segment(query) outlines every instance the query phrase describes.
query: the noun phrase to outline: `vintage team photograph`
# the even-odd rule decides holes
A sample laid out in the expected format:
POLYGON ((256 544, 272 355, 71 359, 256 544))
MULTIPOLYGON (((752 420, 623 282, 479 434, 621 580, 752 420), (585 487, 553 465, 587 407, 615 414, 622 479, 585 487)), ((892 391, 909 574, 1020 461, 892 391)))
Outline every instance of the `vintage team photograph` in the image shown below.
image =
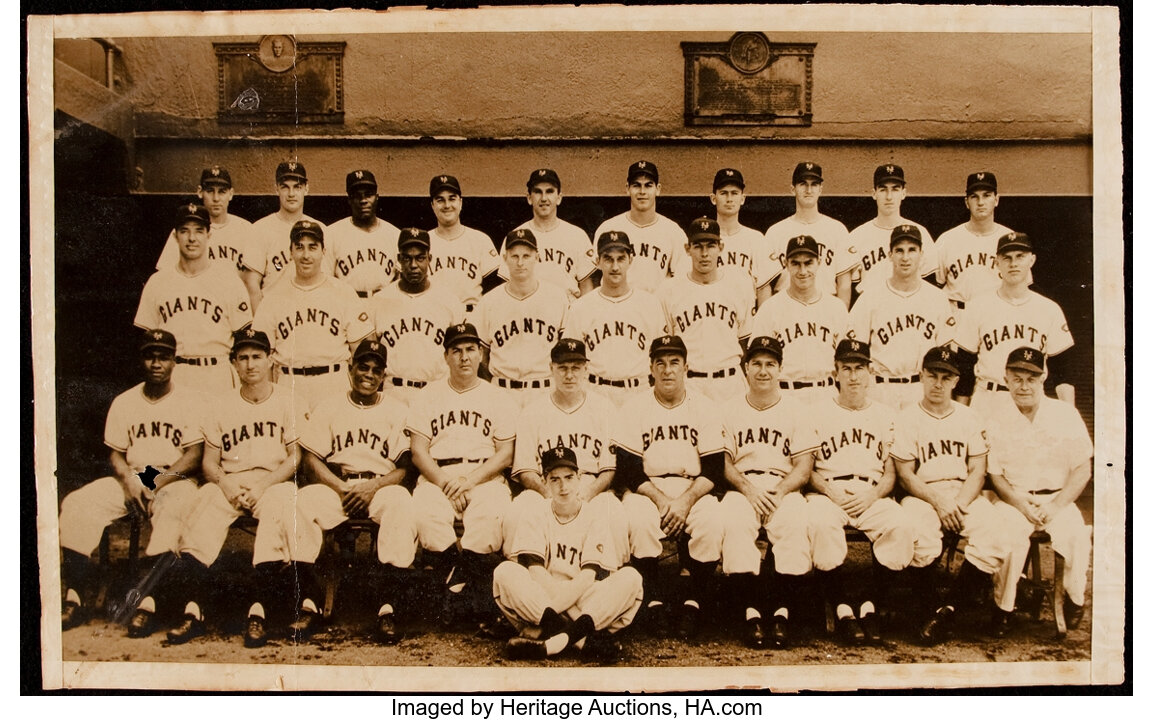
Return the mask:
POLYGON ((29 195, 40 609, 41 665, 45 688, 206 690, 485 691, 829 690, 1115 684, 1124 680, 1127 493, 1118 13, 1115 8, 737 5, 31 16, 28 21, 29 195))

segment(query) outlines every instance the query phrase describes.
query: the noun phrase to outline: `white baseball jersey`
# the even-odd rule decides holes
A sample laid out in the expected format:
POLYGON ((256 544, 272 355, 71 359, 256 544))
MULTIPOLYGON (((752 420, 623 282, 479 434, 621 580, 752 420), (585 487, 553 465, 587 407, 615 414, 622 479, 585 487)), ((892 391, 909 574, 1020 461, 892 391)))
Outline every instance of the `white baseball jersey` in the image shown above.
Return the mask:
POLYGON ((417 392, 417 402, 412 405, 406 423, 406 433, 410 436, 415 433, 428 438, 430 456, 435 459, 457 458, 486 460, 494 454, 497 442, 512 440, 515 436, 511 409, 506 393, 495 386, 480 380, 471 388, 465 391, 458 391, 450 385, 447 378, 432 383, 417 392))
MULTIPOLYGON (((598 238, 605 232, 616 230, 627 234, 635 251, 635 255, 629 270, 629 283, 631 287, 654 292, 665 277, 672 276, 680 264, 687 238, 684 232, 675 222, 664 216, 658 214, 654 222, 645 226, 637 226, 626 212, 605 221, 597 229, 593 237, 598 238)), ((595 248, 589 247, 589 261, 595 261, 595 248)))
MULTIPOLYGON (((717 263, 720 268, 736 268, 748 275, 754 289, 759 286, 755 274, 756 259, 765 251, 763 234, 752 228, 740 225, 735 233, 729 234, 722 230, 721 232, 723 247, 718 256, 717 263)), ((686 253, 682 253, 675 269, 675 275, 686 275, 692 270, 692 258, 686 253)))
POLYGON ((743 282, 743 276, 718 271, 718 278, 707 284, 698 281, 687 275, 673 277, 662 283, 657 292, 666 316, 666 325, 672 333, 681 337, 688 350, 688 367, 695 372, 711 372, 738 366, 742 355, 741 339, 748 337, 754 302, 751 286, 743 282))
POLYGON ((957 324, 951 304, 941 290, 926 281, 921 280, 914 291, 908 293, 896 290, 888 281, 874 285, 858 298, 849 314, 849 337, 870 343, 871 367, 876 374, 889 377, 908 377, 919 373, 924 354, 931 348, 951 342, 954 338, 957 324))
POLYGON ((135 325, 145 329, 162 328, 172 333, 177 339, 177 356, 227 356, 231 348, 231 333, 250 323, 252 319, 247 290, 230 264, 214 263, 196 275, 187 275, 176 265, 155 272, 145 285, 134 321, 135 325))
POLYGON ((996 267, 996 251, 998 239, 1012 230, 997 223, 988 234, 978 235, 969 230, 967 222, 944 232, 936 241, 938 261, 936 280, 944 285, 944 290, 950 300, 967 302, 979 295, 996 290, 1000 284, 1000 274, 996 267))
MULTIPOLYGON (((219 262, 238 272, 244 268, 243 255, 251 234, 252 223, 246 219, 230 214, 226 214, 225 222, 221 224, 212 223, 205 251, 210 261, 219 262)), ((180 260, 179 246, 174 231, 169 234, 156 265, 157 270, 174 267, 180 260)))
POLYGON ((445 239, 440 233, 439 227, 429 231, 431 246, 430 274, 435 278, 435 282, 455 291, 464 305, 474 306, 482 296, 482 281, 485 276, 497 269, 500 259, 491 238, 482 232, 465 226, 459 226, 464 229, 461 236, 452 240, 445 239))
POLYGON ((751 324, 751 337, 770 336, 782 341, 784 352, 780 380, 797 382, 815 382, 829 379, 834 369, 833 357, 837 342, 846 335, 848 327, 848 313, 843 302, 834 296, 822 293, 816 300, 806 304, 786 292, 773 295, 757 312, 751 324))
POLYGON ((512 541, 510 556, 515 557, 524 554, 540 558, 552 577, 567 580, 575 578, 584 567, 595 567, 607 570, 615 568, 615 553, 605 516, 585 504, 581 508, 576 517, 562 523, 555 516, 550 507, 547 512, 525 514, 519 523, 515 537, 512 541))
POLYGON ((291 392, 274 384, 270 396, 257 403, 247 400, 238 392, 226 394, 218 397, 207 411, 203 432, 205 443, 221 450, 221 466, 226 473, 237 473, 256 469, 275 470, 288 456, 287 447, 298 439, 291 392))
POLYGON ((387 349, 387 375, 413 381, 430 381, 445 377, 447 371, 443 359, 443 337, 445 329, 464 320, 464 307, 455 293, 431 281, 429 288, 421 293, 413 294, 405 293, 396 282, 388 286, 369 301, 370 319, 381 342, 387 349))
POLYGON ((763 409, 752 406, 745 395, 731 399, 721 409, 728 453, 737 469, 743 472, 776 472, 783 476, 793 469, 793 459, 812 452, 818 444, 814 428, 808 417, 807 408, 794 397, 782 396, 772 405, 763 409))
POLYGON ((365 406, 353 402, 348 393, 325 399, 314 410, 300 437, 300 445, 325 461, 340 466, 340 474, 369 473, 384 475, 396 469, 396 462, 409 447, 408 437, 404 432, 407 408, 394 399, 382 394, 375 405, 365 406))
POLYGON ((606 297, 600 288, 593 292, 574 301, 564 330, 568 336, 582 339, 586 344, 590 373, 613 381, 647 376, 649 369, 648 349, 652 339, 667 333, 664 311, 656 296, 646 291, 633 289, 621 297, 606 297))
POLYGON ((535 380, 550 377, 550 352, 558 340, 565 325, 568 308, 568 295, 556 286, 538 281, 537 289, 521 299, 512 295, 509 284, 502 285, 484 296, 469 317, 474 324, 482 341, 489 349, 489 368, 494 376, 517 380, 535 380))
MULTIPOLYGON (((530 230, 536 239, 541 262, 536 267, 537 276, 541 281, 556 285, 566 291, 571 299, 578 296, 578 284, 596 270, 590 251, 592 244, 584 230, 573 224, 560 219, 552 230, 542 230, 531 219, 516 228, 530 230)), ((500 252, 501 258, 498 271, 499 278, 509 281, 509 271, 503 257, 505 249, 502 241, 500 252)))
MULTIPOLYGON (((295 267, 291 259, 290 248, 290 232, 296 221, 283 221, 277 213, 273 213, 252 224, 243 262, 245 267, 262 275, 262 288, 265 295, 286 276, 290 278, 295 276, 295 267)), ((325 252, 321 261, 321 272, 327 275, 333 275, 334 262, 331 250, 326 243, 325 252)), ((328 237, 324 224, 307 215, 302 215, 300 220, 308 220, 318 224, 328 237)))
POLYGON ((1004 384, 1005 366, 1009 353, 1022 346, 1028 346, 1052 356, 1069 349, 1074 343, 1063 312, 1057 303, 1033 291, 1029 291, 1021 301, 1007 301, 996 291, 972 299, 960 315, 955 340, 961 348, 979 354, 974 371, 978 381, 1004 384))
POLYGON ((836 398, 824 398, 812 407, 809 416, 814 421, 818 444, 815 454, 814 470, 821 472, 828 481, 844 475, 862 476, 874 480, 880 480, 892 445, 894 428, 894 413, 891 408, 875 401, 868 401, 864 408, 857 410, 847 408, 839 404, 836 398))
POLYGON ((325 229, 326 256, 332 256, 335 277, 349 283, 358 294, 370 295, 392 282, 398 267, 397 256, 397 241, 401 232, 397 227, 379 218, 370 230, 362 229, 353 223, 351 217, 346 217, 325 229))
POLYGON ((617 409, 606 399, 595 392, 587 391, 581 405, 569 412, 557 406, 551 394, 528 405, 516 420, 516 440, 512 470, 513 476, 523 471, 541 472, 541 456, 546 451, 560 445, 574 450, 581 473, 595 474, 615 467, 615 458, 609 451, 612 419, 617 409))
POLYGON ((276 364, 292 367, 320 366, 348 361, 350 355, 349 344, 358 342, 372 331, 368 314, 351 286, 327 275, 320 284, 306 288, 299 285, 294 279, 279 285, 264 297, 253 322, 253 328, 267 333, 273 347, 272 356, 276 364))
POLYGON ((894 438, 891 454, 896 461, 915 461, 915 472, 922 481, 928 483, 944 480, 965 480, 968 475, 968 460, 986 455, 988 451, 983 423, 973 409, 950 400, 950 409, 941 417, 925 409, 921 403, 910 405, 898 413, 895 423, 894 438))
POLYGON ((932 236, 924 226, 902 218, 892 226, 883 228, 876 224, 876 219, 867 222, 854 229, 846 239, 847 247, 844 262, 836 259, 837 274, 852 270, 855 276, 859 266, 860 279, 857 289, 862 292, 871 285, 878 284, 892 276, 892 264, 889 258, 891 236, 894 227, 905 224, 918 228, 922 239, 922 256, 919 276, 927 277, 936 273, 938 265, 936 248, 932 236))
POLYGON ((140 472, 150 465, 159 470, 168 468, 179 460, 185 449, 203 440, 200 415, 202 408, 197 395, 176 387, 160 399, 150 399, 144 395, 142 383, 118 395, 111 404, 106 419, 104 442, 107 447, 124 453, 129 467, 140 472))
POLYGON ((989 449, 988 471, 1005 477, 1016 489, 1024 491, 1043 490, 1059 490, 1064 486, 1069 472, 1093 457, 1093 446, 1083 419, 1074 405, 1048 397, 1042 397, 1035 416, 1031 421, 1018 410, 1009 394, 998 394, 987 418, 989 449))
POLYGON ((644 472, 650 478, 669 475, 695 478, 701 475, 701 456, 725 451, 724 429, 714 403, 686 392, 684 399, 671 408, 664 406, 652 392, 631 400, 617 417, 617 426, 613 436, 612 447, 619 447, 643 459, 644 472))
POLYGON ((849 269, 840 266, 839 261, 844 261, 848 250, 848 231, 844 224, 829 216, 820 214, 815 222, 807 223, 798 220, 796 215, 786 218, 771 226, 765 231, 762 252, 758 255, 757 288, 773 282, 779 275, 781 279, 777 289, 778 294, 788 288, 790 282, 785 255, 789 239, 803 235, 811 236, 817 242, 818 264, 816 275, 816 286, 824 293, 835 296, 837 275, 849 269))

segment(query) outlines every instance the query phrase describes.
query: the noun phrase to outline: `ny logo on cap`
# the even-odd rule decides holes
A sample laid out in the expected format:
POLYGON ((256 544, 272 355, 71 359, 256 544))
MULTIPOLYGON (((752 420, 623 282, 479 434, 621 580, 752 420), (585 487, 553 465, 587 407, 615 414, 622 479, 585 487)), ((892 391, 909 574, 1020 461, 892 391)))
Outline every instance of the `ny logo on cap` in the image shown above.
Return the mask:
POLYGON ((354 174, 357 179, 362 179, 363 177, 363 171, 357 170, 354 174))
POLYGON ((1033 352, 1029 350, 1025 350, 1023 354, 1023 358, 1026 360, 1032 360, 1033 356, 1033 352))
POLYGON ((188 212, 191 213, 196 213, 197 207, 193 204, 189 204, 188 207, 188 212))
POLYGON ((291 161, 286 165, 288 165, 288 169, 294 171, 297 169, 297 164, 295 161, 291 161))
POLYGON ((860 350, 860 346, 859 342, 855 341, 851 341, 850 345, 851 345, 851 350, 856 351, 860 350))
POLYGON ((940 356, 941 360, 946 361, 950 360, 951 353, 947 350, 940 351, 940 356))
POLYGON ((575 351, 576 349, 576 343, 573 341, 568 341, 566 344, 566 348, 570 351, 575 351))
POLYGON ((525 230, 523 229, 519 229, 515 231, 514 232, 515 237, 520 238, 524 238, 525 236, 525 230))
POLYGON ((640 161, 636 164, 639 168, 643 168, 647 167, 647 165, 646 161, 640 161))
POLYGON ((894 171, 894 166, 890 165, 886 166, 886 173, 888 173, 892 174, 894 171))
POLYGON ((806 169, 808 170, 812 170, 814 166, 813 167, 813 163, 809 162, 808 162, 804 164, 806 169))
POLYGON ((151 335, 154 340, 160 340, 163 336, 161 331, 157 330, 152 332, 151 335))
POLYGON ((456 331, 459 332, 465 332, 467 329, 465 324, 458 324, 456 327, 456 331))
POLYGON ((303 229, 308 229, 312 227, 312 224, 308 221, 301 221, 299 226, 303 229))
POLYGON ((670 344, 672 340, 672 336, 664 336, 661 340, 662 345, 663 344, 670 344))
POLYGON ((1006 237, 1011 241, 1016 239, 1016 232, 1009 232, 1006 237))
POLYGON ((374 351, 378 351, 380 347, 379 343, 375 342, 371 342, 369 346, 370 349, 374 351))
POLYGON ((797 245, 802 246, 806 245, 807 243, 807 237, 805 236, 799 236, 797 239, 797 245))
POLYGON ((220 174, 220 170, 219 166, 213 166, 210 170, 211 175, 215 176, 219 176, 220 174))
POLYGON ((979 180, 984 180, 985 178, 985 174, 986 173, 980 172, 976 174, 976 178, 979 180))
POLYGON ((256 332, 252 329, 250 328, 246 330, 246 335, 249 339, 254 337, 256 332))
POLYGON ((610 232, 609 236, 611 241, 615 241, 619 240, 619 235, 617 232, 613 231, 614 232, 610 232))
POLYGON ((707 230, 709 227, 709 221, 707 220, 702 220, 700 223, 700 228, 703 230, 707 230))
POLYGON ((447 176, 443 176, 442 174, 439 179, 440 182, 443 183, 447 182, 447 176))
POLYGON ((726 171, 725 169, 725 174, 730 177, 734 176, 734 171, 729 169, 727 169, 726 171))
POLYGON ((540 169, 537 171, 537 175, 542 177, 546 175, 547 171, 546 169, 540 169))
POLYGON ((911 228, 909 225, 905 224, 901 226, 901 232, 905 233, 910 232, 911 228))

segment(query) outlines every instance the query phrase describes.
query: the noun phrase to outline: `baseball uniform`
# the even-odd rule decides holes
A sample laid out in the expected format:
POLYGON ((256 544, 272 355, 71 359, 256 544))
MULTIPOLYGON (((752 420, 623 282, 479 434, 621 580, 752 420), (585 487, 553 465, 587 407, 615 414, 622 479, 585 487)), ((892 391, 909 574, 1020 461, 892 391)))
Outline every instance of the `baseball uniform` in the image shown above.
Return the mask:
MULTIPOLYGON (((537 243, 541 261, 536 270, 538 279, 559 287, 565 291, 571 300, 579 296, 578 284, 592 274, 596 269, 590 252, 591 242, 584 230, 573 224, 559 219, 551 230, 542 230, 532 219, 516 227, 532 231, 537 243)), ((503 242, 500 251, 501 259, 497 275, 505 281, 509 280, 509 272, 503 257, 505 248, 503 242)))
POLYGON ((478 230, 460 225, 460 236, 450 239, 444 237, 439 227, 429 231, 431 242, 431 256, 430 273, 434 278, 433 282, 455 291, 467 310, 477 304, 482 294, 482 282, 485 276, 497 270, 501 260, 490 237, 478 230))
POLYGON ((942 285, 947 297, 962 309, 973 298, 995 290, 1000 286, 1001 280, 996 265, 997 240, 1012 230, 996 222, 987 234, 975 234, 969 227, 969 223, 964 223, 944 232, 936 241, 938 260, 936 279, 942 285))
POLYGON ((846 270, 837 264, 848 253, 848 231, 843 223, 829 216, 821 214, 815 222, 807 223, 801 221, 794 215, 775 223, 766 230, 760 246, 762 250, 757 255, 758 264, 755 271, 758 289, 780 278, 777 290, 778 294, 788 288, 790 284, 785 254, 789 239, 799 236, 808 236, 816 239, 818 263, 816 286, 825 295, 836 296, 836 277, 846 270))
POLYGON ((889 256, 892 231, 894 227, 905 224, 914 226, 919 230, 923 243, 920 276, 927 277, 936 273, 938 265, 936 248, 931 235, 924 226, 899 217, 890 227, 879 226, 876 219, 866 222, 850 232, 846 240, 847 252, 835 259, 836 275, 852 271, 854 279, 860 278, 856 289, 861 293, 873 285, 878 285, 893 275, 893 269, 889 256))
POLYGON ((590 381, 598 392, 604 393, 619 409, 629 398, 651 394, 648 383, 649 361, 647 349, 654 338, 667 332, 664 311, 658 298, 645 290, 631 289, 622 297, 607 297, 600 288, 593 292, 576 300, 571 307, 565 330, 569 336, 582 339, 588 349, 590 381))
MULTIPOLYGON (((764 252, 764 235, 755 229, 741 225, 735 233, 721 232, 724 249, 720 252, 717 263, 720 268, 735 268, 747 274, 754 290, 760 284, 756 278, 755 260, 764 252)), ((687 275, 692 269, 692 260, 686 253, 680 253, 679 265, 675 269, 675 275, 687 275)), ((737 275, 731 275, 735 282, 737 275)))
MULTIPOLYGON (((325 230, 325 225, 307 215, 302 215, 297 219, 283 220, 277 212, 262 218, 252 224, 248 246, 245 250, 244 267, 262 276, 262 290, 264 297, 285 277, 294 278, 295 270, 290 254, 290 233, 297 220, 306 220, 315 223, 325 230)), ((335 275, 334 255, 331 248, 326 250, 321 262, 321 272, 326 275, 335 275)))
POLYGON ((363 298, 374 294, 393 281, 397 266, 395 254, 396 239, 400 231, 396 226, 378 218, 372 228, 367 230, 356 226, 350 217, 336 222, 324 230, 326 245, 326 256, 331 256, 335 277, 346 282, 363 298))
MULTIPOLYGON (((635 250, 635 255, 629 273, 629 283, 631 287, 654 293, 663 279, 674 274, 676 268, 680 266, 687 238, 683 230, 671 219, 658 214, 653 222, 642 227, 633 222, 627 211, 607 220, 598 227, 593 237, 598 238, 605 232, 616 230, 627 234, 635 250)), ((590 246, 589 253, 590 261, 595 259, 595 251, 590 246)))
MULTIPOLYGON (((251 234, 252 223, 244 218, 226 213, 225 223, 211 223, 209 241, 206 245, 205 254, 214 263, 218 262, 238 273, 244 266, 243 260, 244 250, 251 234)), ((173 231, 169 235, 156 264, 157 271, 174 267, 180 260, 179 248, 173 231)))
POLYGON ((430 282, 428 290, 413 294, 406 292, 396 282, 387 286, 368 302, 370 319, 381 343, 387 348, 388 356, 385 384, 391 394, 410 405, 417 392, 430 382, 446 376, 442 346, 445 328, 463 321, 464 307, 457 295, 435 282, 430 282))
POLYGON ((814 301, 806 302, 795 298, 788 292, 776 293, 758 310, 751 323, 751 336, 770 336, 780 340, 785 350, 780 379, 781 388, 812 402, 832 394, 833 357, 837 342, 847 334, 848 314, 844 304, 835 296, 822 293, 814 301))

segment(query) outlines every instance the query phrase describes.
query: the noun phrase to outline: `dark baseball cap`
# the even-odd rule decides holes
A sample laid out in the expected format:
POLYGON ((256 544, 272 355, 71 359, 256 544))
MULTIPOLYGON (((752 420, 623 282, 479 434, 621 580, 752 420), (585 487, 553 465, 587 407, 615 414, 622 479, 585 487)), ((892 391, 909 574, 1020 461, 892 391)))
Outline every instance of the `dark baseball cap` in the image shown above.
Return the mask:
POLYGON ((1006 362, 1006 369, 1022 370, 1038 374, 1044 373, 1046 356, 1043 352, 1029 347, 1020 347, 1010 352, 1006 362))
POLYGON ((746 363, 756 355, 763 353, 771 355, 779 362, 783 360, 783 346, 780 340, 774 337, 768 336, 758 336, 750 341, 743 355, 742 362, 746 363))
POLYGON ((296 241, 305 235, 309 235, 317 239, 323 246, 324 242, 324 235, 323 230, 320 224, 310 220, 298 220, 293 226, 290 232, 290 241, 296 241))
POLYGON ((544 183, 549 183, 553 185, 560 191, 561 187, 561 182, 556 171, 548 168, 543 168, 535 170, 531 173, 526 183, 526 187, 530 192, 537 184, 544 183))
POLYGON ((922 368, 928 370, 935 370, 948 372, 956 375, 960 374, 957 356, 957 353, 946 346, 938 346, 930 349, 925 355, 923 359, 922 368))
POLYGON ((450 326, 444 332, 443 348, 448 349, 459 343, 468 342, 482 343, 475 327, 472 323, 465 322, 450 326))
POLYGON ((268 337, 265 332, 248 327, 240 330, 234 331, 232 335, 233 341, 231 351, 234 355, 241 347, 248 346, 252 346, 260 348, 267 353, 271 351, 271 345, 268 337))
POLYGON ((871 360, 869 343, 849 338, 846 338, 839 341, 834 354, 834 360, 842 362, 856 361, 867 362, 871 360))
POLYGON ((921 232, 917 226, 910 224, 902 224, 893 228, 890 238, 890 248, 892 248, 900 242, 905 241, 912 242, 921 247, 923 243, 921 232))
POLYGON ((627 178, 627 183, 631 184, 637 177, 644 176, 651 177, 654 183, 659 183, 659 178, 657 166, 649 161, 642 160, 636 162, 629 166, 627 178))
POLYGON ((407 247, 413 245, 420 245, 427 249, 431 247, 429 232, 416 228, 405 228, 400 231, 397 243, 398 250, 402 250, 407 247))
POLYGON ((985 189, 993 191, 995 193, 998 191, 997 180, 994 174, 986 171, 982 171, 968 175, 966 186, 966 195, 970 194, 979 189, 985 189))
POLYGON ((346 193, 351 193, 356 187, 370 187, 375 191, 378 186, 374 175, 371 171, 362 169, 350 172, 346 177, 346 193))
POLYGON ((552 363, 560 363, 576 361, 588 361, 586 347, 583 341, 570 338, 561 338, 552 349, 550 355, 552 363))
POLYGON ((874 172, 873 181, 873 188, 879 187, 887 182, 891 182, 898 183, 902 185, 906 184, 904 172, 900 166, 892 164, 885 164, 877 167, 874 172))
POLYGON ((200 178, 199 184, 202 188, 211 185, 221 185, 228 188, 232 188, 232 182, 228 170, 217 165, 214 165, 210 168, 203 169, 200 178))
POLYGON ((1033 252, 1033 246, 1029 237, 1025 233, 1009 232, 1001 237, 998 241, 996 254, 1000 255, 1015 250, 1033 252))
POLYGON ((692 221, 686 230, 686 234, 690 244, 697 242, 710 240, 717 241, 721 240, 721 230, 717 221, 706 217, 701 217, 692 221))
POLYGON ((818 245, 815 239, 811 236, 805 235, 790 238, 787 244, 785 256, 786 260, 798 254, 810 254, 816 256, 818 255, 818 245))
POLYGON ((434 197, 443 190, 449 190, 459 196, 462 195, 460 183, 454 176, 448 175, 438 175, 431 179, 429 187, 429 193, 430 197, 434 197))
POLYGON ((176 209, 173 228, 175 229, 180 227, 187 222, 191 221, 199 223, 206 228, 210 228, 211 222, 209 214, 205 207, 196 203, 188 203, 179 205, 176 209))
POLYGON ((579 470, 575 452, 571 449, 565 446, 556 446, 556 447, 548 449, 543 452, 541 457, 542 473, 547 474, 554 469, 562 467, 566 467, 579 470))
POLYGON ((504 248, 506 252, 514 245, 520 244, 530 246, 534 251, 538 248, 535 236, 530 229, 522 228, 518 228, 508 233, 505 238, 504 243, 504 248))
POLYGON ((307 183, 307 176, 305 167, 300 163, 296 161, 285 161, 278 165, 276 171, 276 182, 279 183, 287 179, 295 179, 307 183))
POLYGON ((814 180, 818 182, 823 182, 822 170, 821 166, 811 162, 801 162, 796 165, 792 174, 792 184, 795 185, 805 180, 814 180))
POLYGON ((599 255, 609 250, 618 248, 626 251, 631 254, 636 253, 627 234, 622 231, 611 230, 602 233, 597 240, 597 253, 599 255))
POLYGON ((174 335, 169 331, 162 329, 152 329, 146 331, 143 335, 141 345, 139 349, 141 353, 153 348, 159 348, 175 353, 177 349, 177 342, 174 335))
POLYGON ((352 359, 354 363, 360 359, 367 356, 376 356, 385 366, 387 363, 387 351, 385 346, 376 340, 366 339, 360 342, 353 354, 352 359))
POLYGON ((676 354, 687 359, 688 352, 684 342, 679 336, 673 335, 666 335, 655 338, 650 346, 649 354, 650 358, 655 358, 661 355, 668 354, 676 354))
POLYGON ((713 192, 727 185, 735 185, 744 190, 745 184, 742 173, 739 170, 731 168, 724 168, 716 172, 714 179, 712 188, 713 192))

